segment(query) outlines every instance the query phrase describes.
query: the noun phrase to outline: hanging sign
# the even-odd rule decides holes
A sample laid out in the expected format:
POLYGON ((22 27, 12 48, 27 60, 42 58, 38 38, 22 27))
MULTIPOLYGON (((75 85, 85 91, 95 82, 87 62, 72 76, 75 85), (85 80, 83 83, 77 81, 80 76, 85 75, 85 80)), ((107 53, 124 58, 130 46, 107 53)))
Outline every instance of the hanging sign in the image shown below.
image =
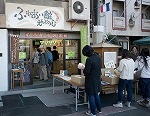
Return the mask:
POLYGON ((11 35, 10 38, 11 36, 11 63, 18 63, 19 59, 19 36, 15 35, 11 35))
POLYGON ((81 28, 80 26, 80 30, 81 42, 81 61, 84 65, 85 64, 86 58, 83 54, 82 56, 82 50, 85 45, 88 45, 88 27, 86 26, 82 26, 81 28))

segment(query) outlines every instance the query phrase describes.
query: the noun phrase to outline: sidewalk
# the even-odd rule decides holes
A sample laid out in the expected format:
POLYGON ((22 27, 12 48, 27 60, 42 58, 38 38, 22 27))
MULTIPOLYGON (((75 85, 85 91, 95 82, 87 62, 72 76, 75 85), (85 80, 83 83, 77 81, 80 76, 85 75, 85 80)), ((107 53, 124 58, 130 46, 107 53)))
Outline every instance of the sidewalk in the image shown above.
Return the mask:
MULTIPOLYGON (((59 87, 55 87, 55 93, 53 96, 52 91, 52 87, 40 88, 36 89, 24 90, 14 91, 0 92, 0 116, 62 116, 60 115, 67 116, 86 116, 84 112, 88 110, 87 105, 79 106, 78 108, 78 112, 75 111, 75 96, 73 93, 63 94, 62 92, 62 88, 60 85, 59 87)), ((150 116, 150 108, 147 108, 139 106, 137 102, 133 101, 132 106, 133 107, 128 108, 124 106, 123 108, 116 108, 112 107, 112 104, 117 102, 117 94, 115 93, 113 94, 101 95, 102 109, 102 114, 98 114, 97 116, 107 116, 105 115, 112 116, 140 116, 142 113, 142 116, 150 116)), ((137 100, 141 100, 141 96, 137 95, 137 100)))

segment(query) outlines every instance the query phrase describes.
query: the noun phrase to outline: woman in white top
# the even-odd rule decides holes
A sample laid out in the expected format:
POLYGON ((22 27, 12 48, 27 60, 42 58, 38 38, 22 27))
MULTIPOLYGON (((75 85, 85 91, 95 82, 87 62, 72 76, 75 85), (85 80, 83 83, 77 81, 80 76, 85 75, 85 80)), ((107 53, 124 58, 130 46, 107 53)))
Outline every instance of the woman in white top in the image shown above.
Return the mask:
POLYGON ((128 107, 130 107, 130 106, 132 99, 132 85, 134 77, 134 66, 135 64, 132 58, 129 58, 129 50, 125 49, 122 52, 122 59, 120 60, 119 67, 116 69, 120 72, 120 76, 118 86, 118 102, 117 104, 113 104, 114 107, 123 107, 124 96, 123 93, 124 88, 126 87, 127 93, 127 101, 125 105, 128 107))
POLYGON ((150 96, 150 62, 149 49, 147 48, 143 48, 140 55, 135 62, 135 68, 142 71, 141 72, 141 73, 139 81, 139 85, 141 90, 141 95, 142 93, 143 100, 139 102, 139 105, 146 107, 149 107, 150 105, 150 100, 149 102, 150 96))

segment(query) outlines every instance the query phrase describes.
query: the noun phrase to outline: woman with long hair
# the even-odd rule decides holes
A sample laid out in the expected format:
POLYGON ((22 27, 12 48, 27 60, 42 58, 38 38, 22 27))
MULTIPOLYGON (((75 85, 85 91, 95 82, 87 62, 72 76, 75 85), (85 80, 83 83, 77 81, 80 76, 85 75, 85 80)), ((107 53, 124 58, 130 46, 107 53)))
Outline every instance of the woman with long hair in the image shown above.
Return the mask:
POLYGON ((146 107, 149 107, 150 105, 150 100, 149 102, 150 96, 150 62, 149 49, 147 48, 143 48, 141 51, 140 55, 135 62, 135 68, 142 71, 141 72, 141 73, 139 81, 139 85, 141 90, 141 95, 142 93, 143 100, 139 102, 139 105, 146 107))

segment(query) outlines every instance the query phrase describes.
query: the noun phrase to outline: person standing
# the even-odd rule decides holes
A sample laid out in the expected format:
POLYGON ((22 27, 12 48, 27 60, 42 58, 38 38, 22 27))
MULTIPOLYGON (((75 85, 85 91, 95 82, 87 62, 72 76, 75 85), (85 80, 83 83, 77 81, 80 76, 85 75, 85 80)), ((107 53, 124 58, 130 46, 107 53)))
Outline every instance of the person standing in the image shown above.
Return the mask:
POLYGON ((132 58, 129 58, 129 50, 125 49, 122 52, 122 59, 120 60, 119 67, 116 69, 120 72, 120 76, 118 86, 118 102, 117 104, 113 104, 114 107, 123 107, 124 96, 123 93, 124 88, 126 87, 127 95, 127 102, 124 104, 128 107, 130 107, 132 100, 132 85, 134 77, 134 66, 135 64, 132 58))
POLYGON ((90 106, 90 110, 92 111, 87 111, 86 113, 87 115, 96 116, 96 108, 99 113, 101 113, 101 103, 99 94, 101 86, 101 80, 100 82, 101 74, 101 65, 102 61, 100 56, 94 53, 94 51, 92 47, 88 45, 86 45, 82 50, 82 54, 87 57, 84 70, 83 71, 83 72, 85 76, 85 92, 87 93, 89 101, 90 106))
POLYGON ((139 54, 137 46, 133 46, 131 49, 130 55, 130 59, 131 57, 134 61, 134 63, 139 55, 139 54))
POLYGON ((149 107, 150 105, 150 100, 149 102, 150 98, 150 62, 149 49, 147 48, 143 48, 141 51, 140 55, 135 62, 135 69, 138 68, 136 69, 141 70, 141 73, 139 81, 139 85, 141 90, 141 95, 142 93, 143 100, 139 102, 139 105, 146 107, 149 107))
POLYGON ((35 73, 34 74, 36 78, 39 78, 39 56, 40 50, 36 48, 35 47, 35 51, 34 51, 32 59, 33 59, 33 66, 35 73))
POLYGON ((53 57, 53 61, 57 61, 59 58, 59 54, 57 50, 56 51, 56 46, 53 46, 53 50, 52 53, 53 57))
POLYGON ((51 47, 47 47, 46 50, 46 51, 48 58, 48 64, 47 68, 48 78, 52 77, 51 76, 51 69, 53 61, 53 56, 51 51, 51 47))
POLYGON ((46 81, 48 81, 47 72, 48 61, 48 57, 44 49, 43 45, 40 45, 39 49, 41 50, 40 55, 39 61, 40 69, 39 68, 40 72, 40 79, 46 81))

